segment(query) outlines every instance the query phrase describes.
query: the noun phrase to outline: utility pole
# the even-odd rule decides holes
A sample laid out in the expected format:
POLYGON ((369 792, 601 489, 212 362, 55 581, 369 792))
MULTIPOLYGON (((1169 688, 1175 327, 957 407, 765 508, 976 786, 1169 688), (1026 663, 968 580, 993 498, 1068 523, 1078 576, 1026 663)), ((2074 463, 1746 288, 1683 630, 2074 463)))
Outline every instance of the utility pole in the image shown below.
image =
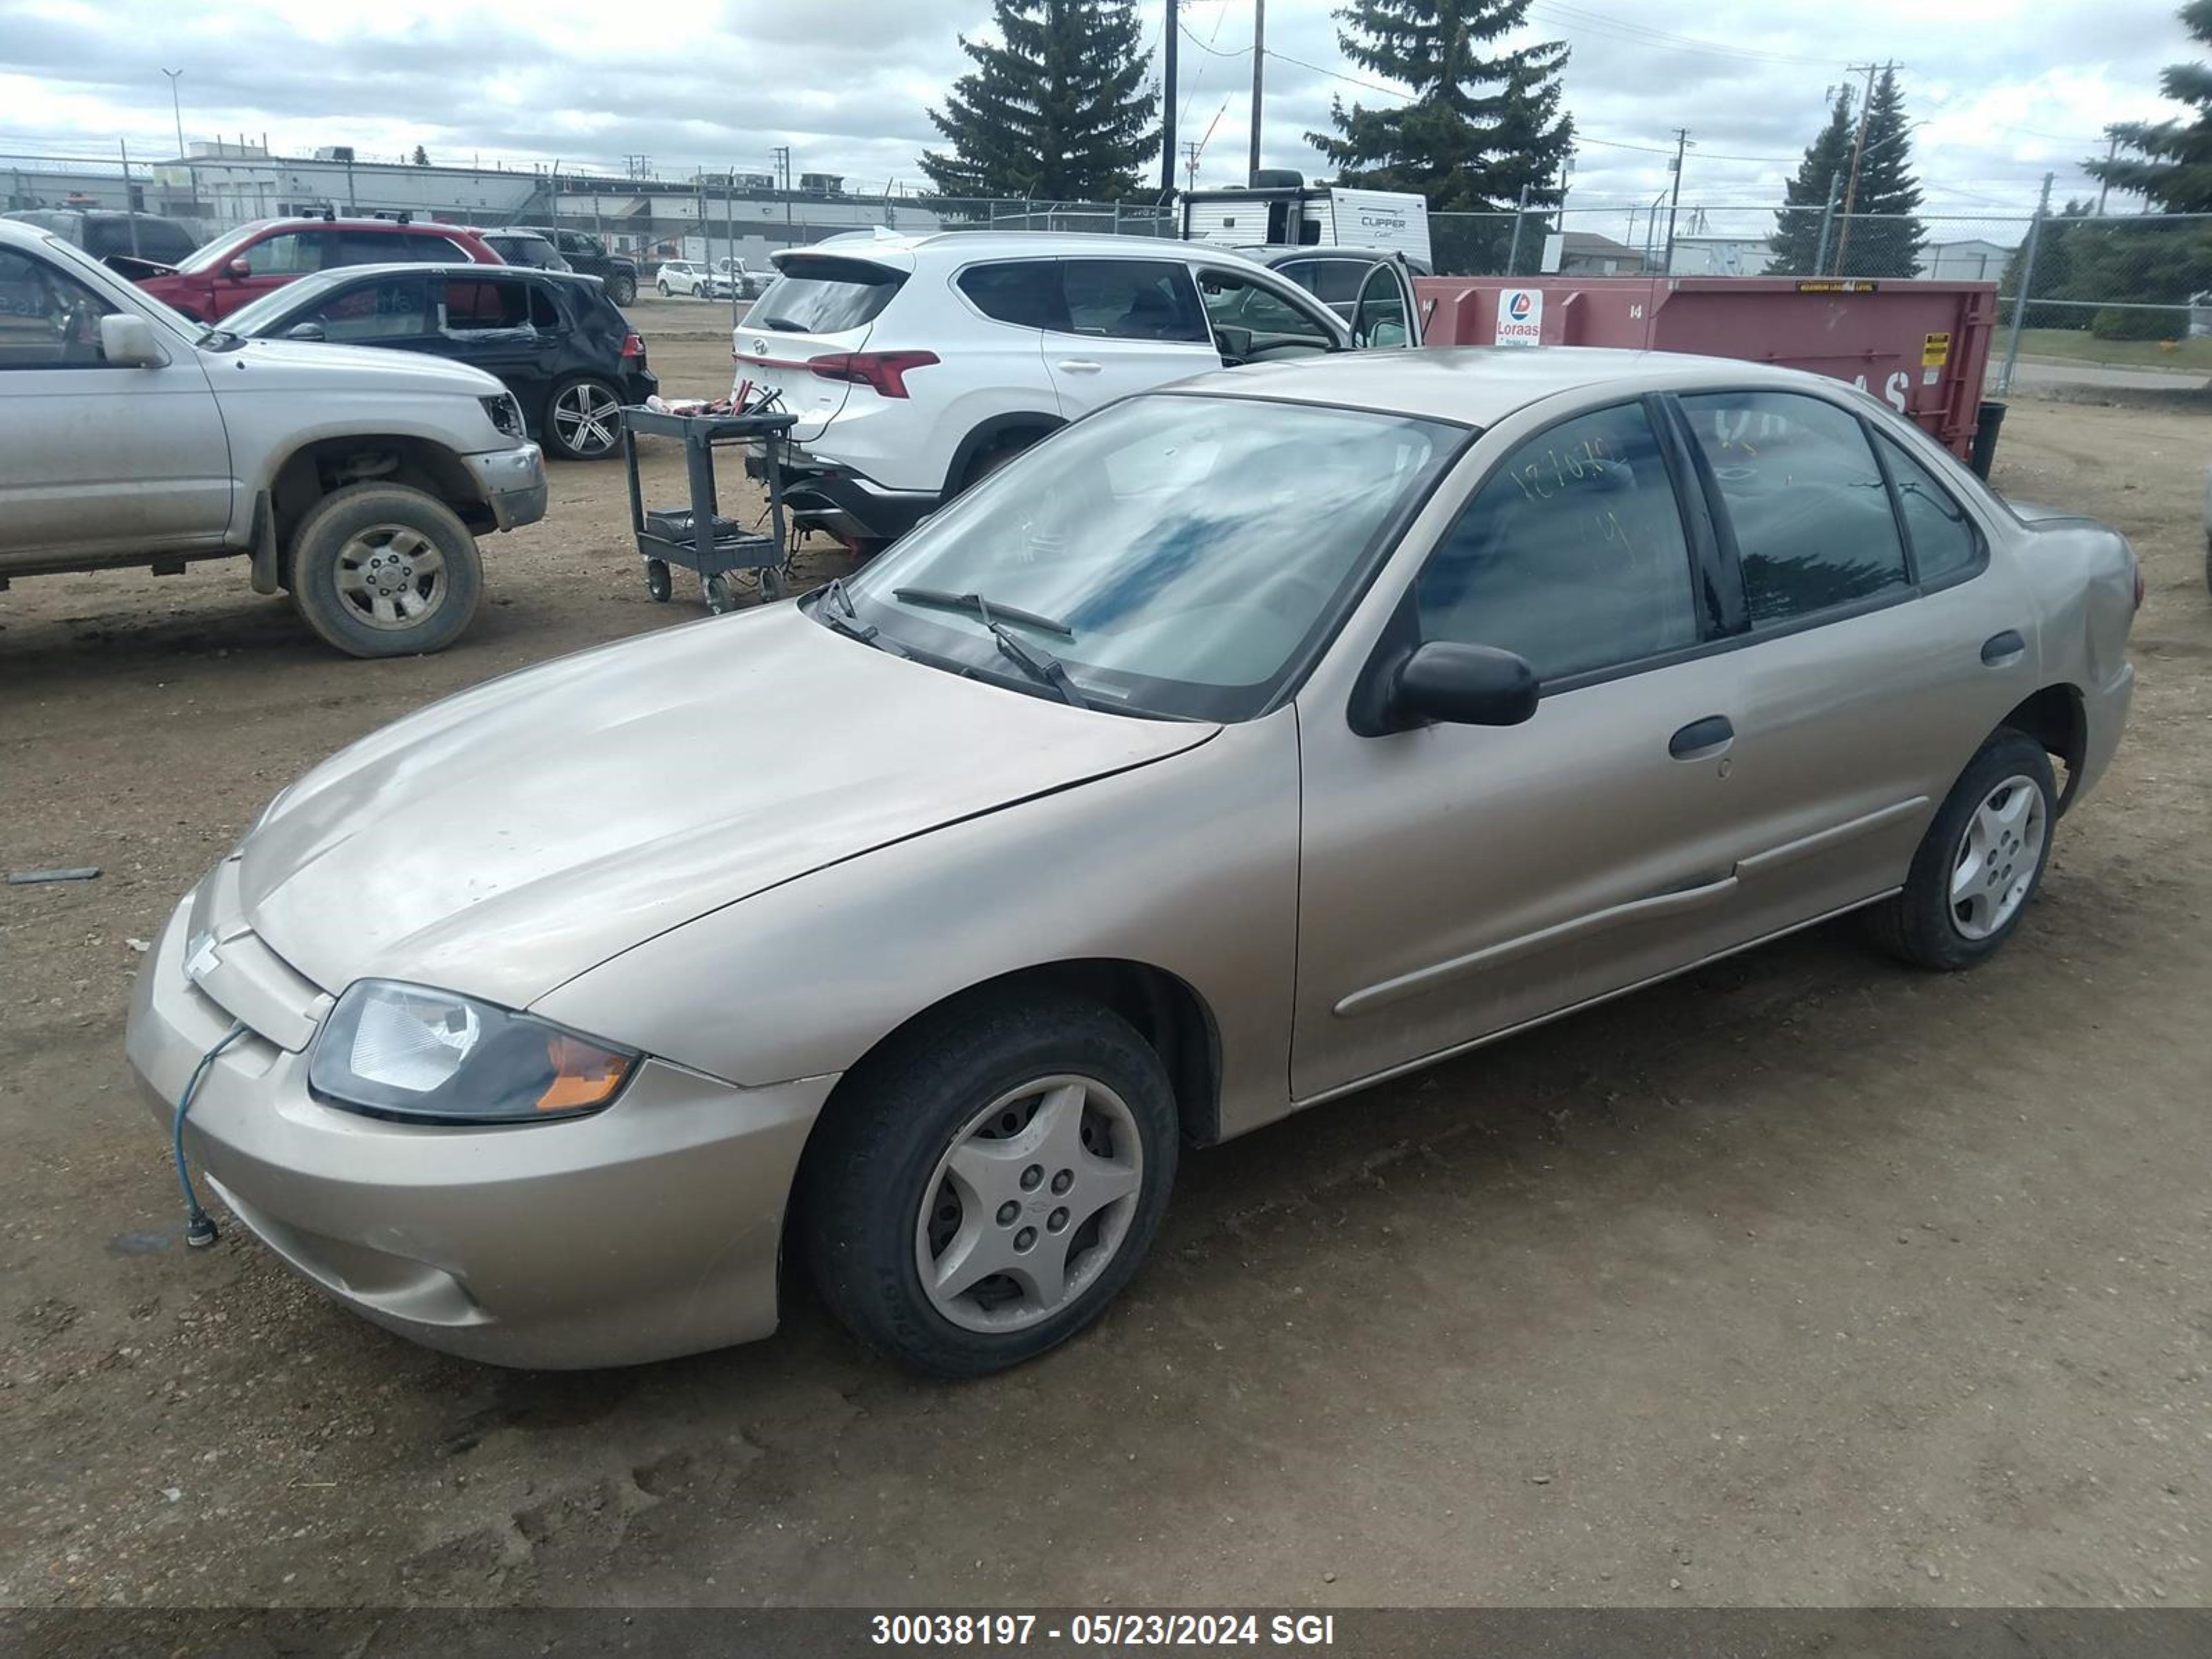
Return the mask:
POLYGON ((173 70, 163 68, 161 72, 168 78, 173 97, 173 115, 175 124, 178 160, 181 162, 185 159, 185 149, 181 125, 180 103, 179 97, 178 82, 184 70, 180 69, 173 70))
POLYGON ((1256 186, 1261 164, 1265 57, 1265 0, 1254 0, 1255 14, 1249 151, 1248 184, 1256 186))
MULTIPOLYGON (((2096 210, 2097 216, 2101 217, 2105 216, 2106 200, 2110 187, 2109 180, 2101 180, 2096 210)), ((2106 160, 2108 163, 2116 159, 2118 137, 2117 131, 2108 129, 2108 149, 2106 160)))
POLYGON ((1881 66, 1870 63, 1847 66, 1850 73, 1865 72, 1868 85, 1854 143, 1848 181, 1845 188, 1842 209, 1844 217, 1836 242, 1836 275, 1842 275, 1863 150, 1869 121, 1875 76, 1881 66))
POLYGON ((1163 119, 1161 188, 1164 198, 1174 194, 1176 149, 1176 103, 1178 21, 1178 0, 1164 0, 1163 119))
POLYGON ((793 205, 791 193, 791 150, 788 145, 775 148, 771 153, 779 177, 787 211, 787 246, 795 246, 795 236, 793 228, 793 205))
POLYGON ((1814 274, 1825 274, 1830 245, 1842 182, 1840 175, 1832 173, 1827 197, 1821 222, 1814 270, 1814 274))
POLYGON ((1195 190, 1202 145, 1199 141, 1187 141, 1182 145, 1185 159, 1186 190, 1195 190))
POLYGON ((1685 153, 1689 142, 1686 127, 1677 130, 1678 144, 1672 163, 1674 177, 1668 210, 1668 226, 1666 242, 1663 273, 1671 275, 1675 239, 1676 219, 1678 212, 1685 153))
POLYGON ((1528 185, 1524 184, 1520 190, 1505 274, 1510 276, 1518 274, 1518 255, 1528 212, 1528 185))
POLYGON ((129 224, 131 252, 133 258, 138 257, 140 252, 139 232, 137 219, 137 216, 134 203, 127 141, 118 140, 123 174, 125 205, 129 224))

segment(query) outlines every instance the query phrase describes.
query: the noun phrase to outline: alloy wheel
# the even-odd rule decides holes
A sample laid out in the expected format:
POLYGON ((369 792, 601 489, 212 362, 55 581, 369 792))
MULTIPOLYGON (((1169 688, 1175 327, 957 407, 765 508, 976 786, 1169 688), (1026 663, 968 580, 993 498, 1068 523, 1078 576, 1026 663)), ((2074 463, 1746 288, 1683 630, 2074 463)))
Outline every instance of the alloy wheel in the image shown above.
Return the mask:
POLYGON ((564 388, 555 398, 551 412, 556 431, 568 449, 593 458, 611 452, 618 441, 620 430, 619 402, 607 388, 592 382, 580 382, 564 388))
POLYGON ((403 525, 384 524, 368 527, 346 542, 337 559, 336 584, 341 599, 365 625, 386 631, 417 628, 443 605, 448 591, 444 556, 435 544, 420 532, 403 525))

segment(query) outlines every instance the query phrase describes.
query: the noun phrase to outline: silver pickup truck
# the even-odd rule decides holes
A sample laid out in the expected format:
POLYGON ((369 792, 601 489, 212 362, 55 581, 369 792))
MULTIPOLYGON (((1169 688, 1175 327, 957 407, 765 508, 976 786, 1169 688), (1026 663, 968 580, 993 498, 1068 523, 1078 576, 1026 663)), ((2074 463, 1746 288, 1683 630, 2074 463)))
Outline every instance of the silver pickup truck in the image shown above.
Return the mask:
POLYGON ((0 589, 19 576, 139 566, 173 574, 194 559, 244 557, 257 592, 288 592, 313 631, 337 648, 364 658, 424 653, 447 647, 469 625, 483 592, 477 534, 526 525, 544 516, 548 495, 541 452, 526 439, 521 409, 496 380, 477 368, 395 352, 292 341, 248 340, 188 320, 48 232, 0 222, 0 589))

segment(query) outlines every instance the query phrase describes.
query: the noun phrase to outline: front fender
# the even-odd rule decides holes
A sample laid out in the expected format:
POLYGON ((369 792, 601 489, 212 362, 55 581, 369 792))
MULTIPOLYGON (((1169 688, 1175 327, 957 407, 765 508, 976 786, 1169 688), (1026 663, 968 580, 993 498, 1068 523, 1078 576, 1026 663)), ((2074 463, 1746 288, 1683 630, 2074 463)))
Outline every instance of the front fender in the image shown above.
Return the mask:
POLYGON ((1119 958, 1154 966, 1186 981, 1213 1013, 1221 1048, 1221 1133, 1232 1135, 1288 1111, 1288 1058, 1294 983, 1299 811, 1296 711, 1286 708, 1170 757, 975 817, 823 868, 659 935, 567 983, 533 1004, 534 1012, 732 1081, 781 1079, 845 1072, 902 1023, 962 991, 1023 969, 1076 958, 1119 958))

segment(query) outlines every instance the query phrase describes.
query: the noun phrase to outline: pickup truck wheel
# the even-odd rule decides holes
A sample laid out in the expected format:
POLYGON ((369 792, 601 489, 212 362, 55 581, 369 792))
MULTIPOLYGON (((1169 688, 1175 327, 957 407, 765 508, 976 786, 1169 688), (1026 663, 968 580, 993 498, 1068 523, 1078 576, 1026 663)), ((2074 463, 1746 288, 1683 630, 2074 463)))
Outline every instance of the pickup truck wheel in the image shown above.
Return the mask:
POLYGON ((607 277, 605 286, 610 297, 618 307, 626 306, 635 301, 637 296, 636 279, 634 276, 625 273, 616 273, 607 277))
POLYGON ((541 429, 548 447, 556 455, 570 460, 590 461, 609 459, 621 448, 621 398, 610 382, 592 376, 577 376, 559 383, 550 396, 541 429))
POLYGON ((466 629, 478 607, 482 586, 480 559, 473 536, 450 509, 428 494, 403 485, 371 483, 340 489, 321 501, 301 524, 293 544, 291 581, 294 603, 310 628, 328 644, 355 656, 368 658, 426 653, 443 649, 466 629))

